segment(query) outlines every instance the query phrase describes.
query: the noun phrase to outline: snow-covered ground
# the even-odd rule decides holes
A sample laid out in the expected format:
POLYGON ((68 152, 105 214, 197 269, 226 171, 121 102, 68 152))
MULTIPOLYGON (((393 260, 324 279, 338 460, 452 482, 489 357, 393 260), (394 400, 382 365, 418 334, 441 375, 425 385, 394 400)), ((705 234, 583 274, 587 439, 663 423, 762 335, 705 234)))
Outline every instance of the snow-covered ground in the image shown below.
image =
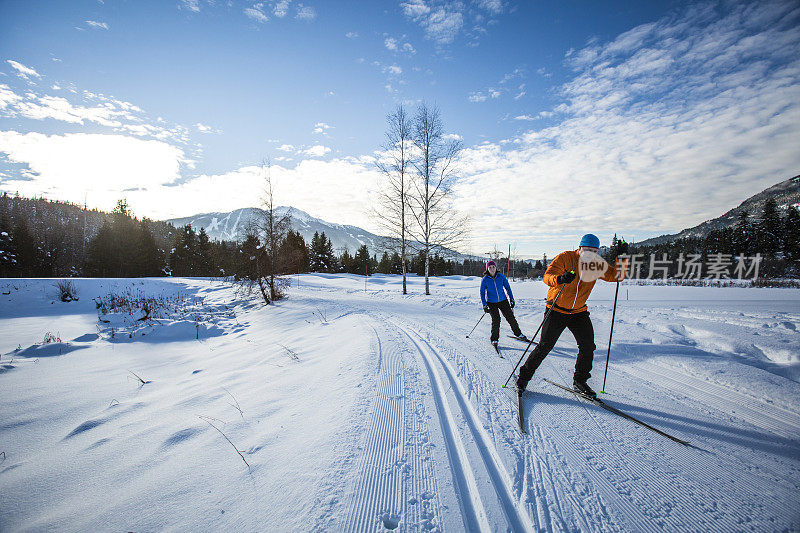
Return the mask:
MULTIPOLYGON (((692 444, 680 445, 543 382, 543 378, 569 384, 576 348, 568 331, 539 369, 525 398, 527 436, 518 431, 512 394, 501 387, 525 346, 501 334, 502 359, 488 345, 489 319, 484 319, 469 339, 466 335, 481 316, 477 277, 432 279, 432 296, 422 294, 422 279, 411 278, 409 295, 401 296, 397 276, 362 276, 309 274, 294 278, 288 299, 268 308, 238 293, 228 282, 192 279, 76 280, 79 302, 57 302, 54 280, 0 280, 0 530, 117 531, 506 531, 779 531, 800 530, 800 290, 621 286, 604 401, 692 444), (146 321, 138 307, 98 313, 95 302, 112 294, 130 300, 159 298, 161 306, 146 321)), ((599 282, 589 302, 598 346, 591 385, 601 390, 615 285, 599 282)), ((511 283, 518 303, 515 311, 524 331, 532 335, 542 317, 545 288, 540 282, 511 283)))

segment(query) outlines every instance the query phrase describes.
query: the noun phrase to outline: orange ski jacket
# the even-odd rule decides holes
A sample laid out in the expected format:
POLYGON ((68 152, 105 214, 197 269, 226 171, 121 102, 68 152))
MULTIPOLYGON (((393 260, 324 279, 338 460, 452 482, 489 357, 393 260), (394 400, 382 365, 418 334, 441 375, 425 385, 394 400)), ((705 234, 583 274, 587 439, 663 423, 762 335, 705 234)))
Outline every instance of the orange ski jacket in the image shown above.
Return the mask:
MULTIPOLYGON (((595 284, 595 281, 588 282, 579 280, 578 276, 573 281, 565 286, 555 305, 554 310, 563 314, 576 314, 587 310, 586 302, 595 284)), ((559 290, 556 279, 559 275, 572 271, 579 273, 579 250, 563 252, 555 257, 548 267, 543 277, 543 282, 550 287, 547 294, 547 308, 552 307, 559 290)), ((617 267, 609 265, 608 269, 600 279, 611 282, 617 281, 617 267)))

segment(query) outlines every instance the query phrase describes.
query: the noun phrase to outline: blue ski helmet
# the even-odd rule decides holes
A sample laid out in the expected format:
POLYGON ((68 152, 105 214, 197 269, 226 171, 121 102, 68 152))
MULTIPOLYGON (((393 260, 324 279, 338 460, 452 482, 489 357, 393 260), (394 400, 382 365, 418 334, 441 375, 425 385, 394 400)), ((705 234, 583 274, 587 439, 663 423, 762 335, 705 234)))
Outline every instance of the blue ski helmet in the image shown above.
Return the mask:
POLYGON ((596 235, 592 234, 585 234, 581 239, 579 246, 584 247, 600 248, 600 240, 596 235))

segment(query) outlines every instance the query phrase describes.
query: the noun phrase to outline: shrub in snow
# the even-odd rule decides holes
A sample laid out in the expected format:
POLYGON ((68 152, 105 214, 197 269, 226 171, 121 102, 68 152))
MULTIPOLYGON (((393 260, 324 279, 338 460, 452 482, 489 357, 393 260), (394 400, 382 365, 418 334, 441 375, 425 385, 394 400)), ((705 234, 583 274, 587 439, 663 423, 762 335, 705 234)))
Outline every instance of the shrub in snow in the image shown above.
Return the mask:
POLYGON ((62 302, 78 301, 78 296, 77 289, 74 284, 71 280, 61 280, 55 285, 59 293, 59 297, 62 302))

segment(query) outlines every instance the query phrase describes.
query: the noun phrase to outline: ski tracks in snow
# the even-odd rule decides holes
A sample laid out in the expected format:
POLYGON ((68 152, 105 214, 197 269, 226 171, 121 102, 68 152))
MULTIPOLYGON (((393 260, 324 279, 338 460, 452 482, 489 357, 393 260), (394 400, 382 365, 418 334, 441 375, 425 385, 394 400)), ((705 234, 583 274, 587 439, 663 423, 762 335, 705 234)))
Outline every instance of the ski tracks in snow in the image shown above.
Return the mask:
POLYGON ((357 482, 351 489, 344 531, 381 531, 397 529, 401 531, 419 531, 442 530, 441 503, 438 484, 432 460, 433 449, 420 387, 419 368, 401 344, 398 332, 375 331, 378 367, 375 399, 362 445, 357 482), (381 334, 391 335, 385 339, 393 342, 381 342, 381 334))

